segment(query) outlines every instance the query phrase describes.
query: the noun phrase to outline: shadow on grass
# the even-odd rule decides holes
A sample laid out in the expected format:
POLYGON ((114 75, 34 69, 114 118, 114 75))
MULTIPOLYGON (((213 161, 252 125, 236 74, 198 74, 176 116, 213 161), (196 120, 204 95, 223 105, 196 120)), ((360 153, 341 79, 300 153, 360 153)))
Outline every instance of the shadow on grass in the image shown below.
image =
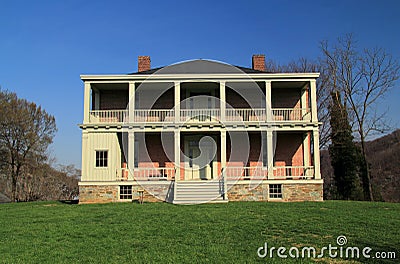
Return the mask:
MULTIPOLYGON (((59 203, 70 205, 74 205, 79 204, 79 200, 58 200, 59 203)), ((132 203, 137 204, 142 204, 147 202, 140 203, 140 200, 139 199, 136 199, 132 200, 132 203)))
POLYGON ((60 203, 71 205, 74 205, 79 203, 79 200, 75 199, 77 200, 59 200, 60 203))

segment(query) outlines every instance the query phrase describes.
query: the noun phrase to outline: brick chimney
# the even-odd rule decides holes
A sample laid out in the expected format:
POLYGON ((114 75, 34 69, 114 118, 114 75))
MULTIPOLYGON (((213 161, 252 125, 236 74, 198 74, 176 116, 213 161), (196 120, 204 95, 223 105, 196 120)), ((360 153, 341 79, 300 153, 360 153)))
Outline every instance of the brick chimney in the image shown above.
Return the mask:
POLYGON ((150 56, 138 56, 138 72, 140 72, 147 71, 151 69, 151 63, 150 56))
POLYGON ((252 58, 252 69, 260 71, 264 71, 266 70, 265 65, 265 55, 261 54, 257 55, 253 55, 252 58))

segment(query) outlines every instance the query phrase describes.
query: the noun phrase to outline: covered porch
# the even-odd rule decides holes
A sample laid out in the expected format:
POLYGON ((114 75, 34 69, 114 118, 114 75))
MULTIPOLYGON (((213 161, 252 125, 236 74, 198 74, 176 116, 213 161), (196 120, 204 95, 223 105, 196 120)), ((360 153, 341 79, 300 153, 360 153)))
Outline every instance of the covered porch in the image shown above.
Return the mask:
POLYGON ((319 179, 320 175, 316 175, 315 163, 319 155, 314 155, 315 149, 318 144, 315 140, 314 132, 276 132, 276 140, 272 140, 272 133, 262 132, 246 132, 247 142, 241 138, 240 132, 184 132, 172 131, 170 132, 139 132, 131 133, 125 137, 129 138, 127 156, 122 158, 123 162, 116 174, 116 181, 206 181, 224 179, 228 181, 249 180, 297 180, 319 179))
POLYGON ((85 118, 84 123, 102 124, 135 123, 147 124, 162 123, 183 123, 197 121, 210 123, 225 122, 231 123, 252 122, 310 122, 312 118, 308 82, 259 82, 255 83, 243 82, 221 82, 191 81, 189 82, 146 82, 108 83, 85 83, 85 118))

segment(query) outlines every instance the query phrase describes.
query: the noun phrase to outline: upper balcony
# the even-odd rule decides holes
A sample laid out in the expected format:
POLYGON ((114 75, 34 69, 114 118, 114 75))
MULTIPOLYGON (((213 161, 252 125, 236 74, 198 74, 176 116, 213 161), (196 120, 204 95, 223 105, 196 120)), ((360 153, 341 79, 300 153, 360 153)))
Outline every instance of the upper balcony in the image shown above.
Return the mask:
POLYGON ((120 124, 125 123, 146 125, 151 124, 205 124, 241 124, 271 123, 290 124, 295 123, 306 124, 318 120, 312 116, 313 104, 310 98, 309 90, 310 83, 303 81, 288 81, 270 82, 268 86, 266 82, 247 83, 243 82, 232 83, 200 82, 182 82, 149 83, 143 89, 143 84, 137 83, 133 85, 129 83, 93 83, 85 88, 85 124, 120 124))

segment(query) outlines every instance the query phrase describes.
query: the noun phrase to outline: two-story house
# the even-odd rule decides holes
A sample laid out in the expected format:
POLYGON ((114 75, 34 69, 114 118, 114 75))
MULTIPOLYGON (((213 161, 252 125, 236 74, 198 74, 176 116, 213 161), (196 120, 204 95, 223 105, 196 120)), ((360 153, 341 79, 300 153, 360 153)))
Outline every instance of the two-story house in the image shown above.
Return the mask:
POLYGON ((139 198, 142 193, 145 201, 165 201, 184 204, 211 202, 244 201, 321 201, 323 197, 323 182, 320 174, 319 137, 317 111, 316 84, 319 73, 270 73, 265 71, 265 55, 253 55, 251 68, 237 67, 209 60, 194 60, 155 69, 150 67, 150 57, 141 55, 138 59, 138 72, 119 75, 81 75, 84 85, 84 116, 82 125, 82 176, 79 185, 81 203, 131 201, 139 198))

